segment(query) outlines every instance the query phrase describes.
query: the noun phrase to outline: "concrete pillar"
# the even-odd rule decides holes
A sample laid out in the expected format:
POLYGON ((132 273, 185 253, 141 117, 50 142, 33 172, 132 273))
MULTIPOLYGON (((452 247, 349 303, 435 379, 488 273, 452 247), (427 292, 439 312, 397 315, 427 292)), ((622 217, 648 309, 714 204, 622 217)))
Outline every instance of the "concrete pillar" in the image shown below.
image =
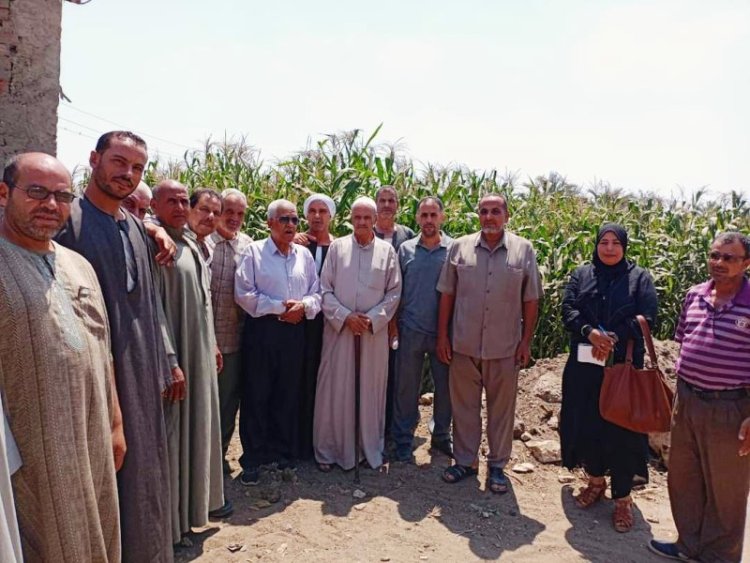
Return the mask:
POLYGON ((16 153, 34 150, 56 154, 57 111, 59 98, 60 58, 62 2, 58 0, 0 0, 0 163, 16 153))

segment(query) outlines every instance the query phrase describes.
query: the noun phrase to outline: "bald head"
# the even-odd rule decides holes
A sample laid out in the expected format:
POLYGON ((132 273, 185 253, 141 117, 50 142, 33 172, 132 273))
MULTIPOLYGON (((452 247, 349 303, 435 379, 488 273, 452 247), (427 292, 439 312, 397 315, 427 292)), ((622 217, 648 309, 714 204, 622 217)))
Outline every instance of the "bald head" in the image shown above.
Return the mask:
POLYGON ((151 204, 154 213, 161 223, 166 226, 177 229, 182 229, 187 222, 189 207, 189 201, 188 192, 186 186, 175 180, 168 179, 159 182, 153 191, 153 198, 151 204))
POLYGON ((67 177, 68 182, 72 184, 71 176, 63 164, 56 158, 45 153, 37 152, 30 152, 17 155, 8 160, 4 169, 3 176, 3 182, 12 188, 19 182, 18 178, 24 168, 40 171, 46 171, 67 177))
POLYGON ((151 189, 145 182, 141 181, 137 186, 135 191, 123 200, 122 206, 143 221, 149 209, 153 195, 151 189))
POLYGON ((7 164, 3 172, 3 181, 0 185, 0 204, 6 208, 3 219, 2 232, 5 237, 20 246, 33 251, 49 251, 51 238, 57 233, 69 216, 73 196, 71 176, 63 164, 52 156, 42 153, 25 153, 12 158, 7 164))

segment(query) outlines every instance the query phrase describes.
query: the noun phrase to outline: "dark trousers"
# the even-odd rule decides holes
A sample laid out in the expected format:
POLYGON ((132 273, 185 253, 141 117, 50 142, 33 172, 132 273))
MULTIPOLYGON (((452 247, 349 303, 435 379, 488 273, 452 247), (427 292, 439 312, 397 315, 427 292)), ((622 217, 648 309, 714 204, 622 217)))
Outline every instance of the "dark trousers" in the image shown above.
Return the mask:
POLYGON ((296 457, 300 459, 313 459, 313 431, 314 411, 318 370, 321 358, 324 323, 323 314, 319 313, 313 320, 305 320, 305 354, 303 376, 301 381, 300 412, 300 422, 298 444, 296 457))
POLYGON ((223 369, 218 375, 218 385, 220 409, 222 441, 222 453, 225 458, 230 442, 235 430, 237 413, 239 408, 243 383, 241 360, 241 352, 223 354, 223 369))
POLYGON ((402 327, 399 333, 400 346, 396 353, 395 386, 393 401, 393 416, 391 429, 392 437, 397 446, 412 446, 414 431, 419 421, 419 411, 418 407, 422 380, 422 372, 425 355, 429 356, 430 366, 435 388, 434 392, 433 417, 435 424, 433 434, 434 439, 440 441, 450 439, 451 410, 450 393, 448 379, 449 366, 438 360, 435 351, 436 337, 402 327))
POLYGON ((295 325, 279 321, 277 316, 268 316, 247 320, 243 336, 243 350, 246 355, 243 367, 245 375, 243 394, 240 409, 240 435, 243 451, 240 462, 243 469, 250 469, 260 465, 293 459, 298 436, 299 422, 299 402, 304 363, 305 323, 301 322, 295 325))
POLYGON ((738 434, 742 421, 750 415, 750 397, 726 399, 704 398, 688 388, 682 380, 678 380, 676 402, 673 414, 669 462, 668 485, 671 507, 679 537, 677 543, 679 550, 693 558, 708 562, 739 562, 742 557, 748 494, 750 490, 750 456, 738 456, 739 443, 738 434))
POLYGON ((386 393, 385 418, 385 437, 388 441, 391 437, 391 430, 393 415, 393 408, 395 388, 395 374, 396 352, 388 346, 388 369, 386 393))

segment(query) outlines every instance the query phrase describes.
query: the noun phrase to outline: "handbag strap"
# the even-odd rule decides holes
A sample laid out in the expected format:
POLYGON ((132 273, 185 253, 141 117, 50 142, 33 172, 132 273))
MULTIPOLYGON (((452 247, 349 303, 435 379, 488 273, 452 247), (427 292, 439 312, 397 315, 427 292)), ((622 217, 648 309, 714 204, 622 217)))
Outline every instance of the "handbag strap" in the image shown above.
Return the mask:
MULTIPOLYGON (((637 314, 636 319, 639 323, 646 347, 648 351, 650 360, 652 367, 658 370, 659 369, 658 362, 649 326, 644 316, 637 314)), ((630 341, 628 345, 629 349, 629 354, 631 349, 630 341)))
POLYGON ((633 358, 634 340, 630 337, 627 342, 626 353, 626 357, 625 359, 627 364, 632 364, 633 358))

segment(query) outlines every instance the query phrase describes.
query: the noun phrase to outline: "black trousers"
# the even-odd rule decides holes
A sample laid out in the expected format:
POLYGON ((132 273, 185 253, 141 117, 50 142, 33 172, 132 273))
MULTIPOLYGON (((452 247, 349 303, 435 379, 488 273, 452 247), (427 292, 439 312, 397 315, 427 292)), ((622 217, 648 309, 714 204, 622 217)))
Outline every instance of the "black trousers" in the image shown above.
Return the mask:
POLYGON ((396 356, 397 352, 390 348, 390 342, 389 340, 388 357, 388 369, 386 393, 385 424, 385 436, 387 440, 391 440, 391 435, 394 407, 394 396, 396 388, 395 375, 396 356))
POLYGON ((240 412, 240 435, 243 451, 240 462, 243 469, 251 469, 260 465, 293 459, 297 446, 299 428, 300 394, 304 365, 305 321, 294 325, 279 321, 276 316, 269 315, 264 317, 247 319, 243 335, 243 365, 244 381, 240 412))
POLYGON ((313 320, 304 320, 305 326, 305 352, 303 372, 300 391, 300 419, 298 446, 295 457, 299 459, 313 459, 313 433, 314 411, 318 371, 321 359, 324 322, 323 314, 319 313, 313 320))

